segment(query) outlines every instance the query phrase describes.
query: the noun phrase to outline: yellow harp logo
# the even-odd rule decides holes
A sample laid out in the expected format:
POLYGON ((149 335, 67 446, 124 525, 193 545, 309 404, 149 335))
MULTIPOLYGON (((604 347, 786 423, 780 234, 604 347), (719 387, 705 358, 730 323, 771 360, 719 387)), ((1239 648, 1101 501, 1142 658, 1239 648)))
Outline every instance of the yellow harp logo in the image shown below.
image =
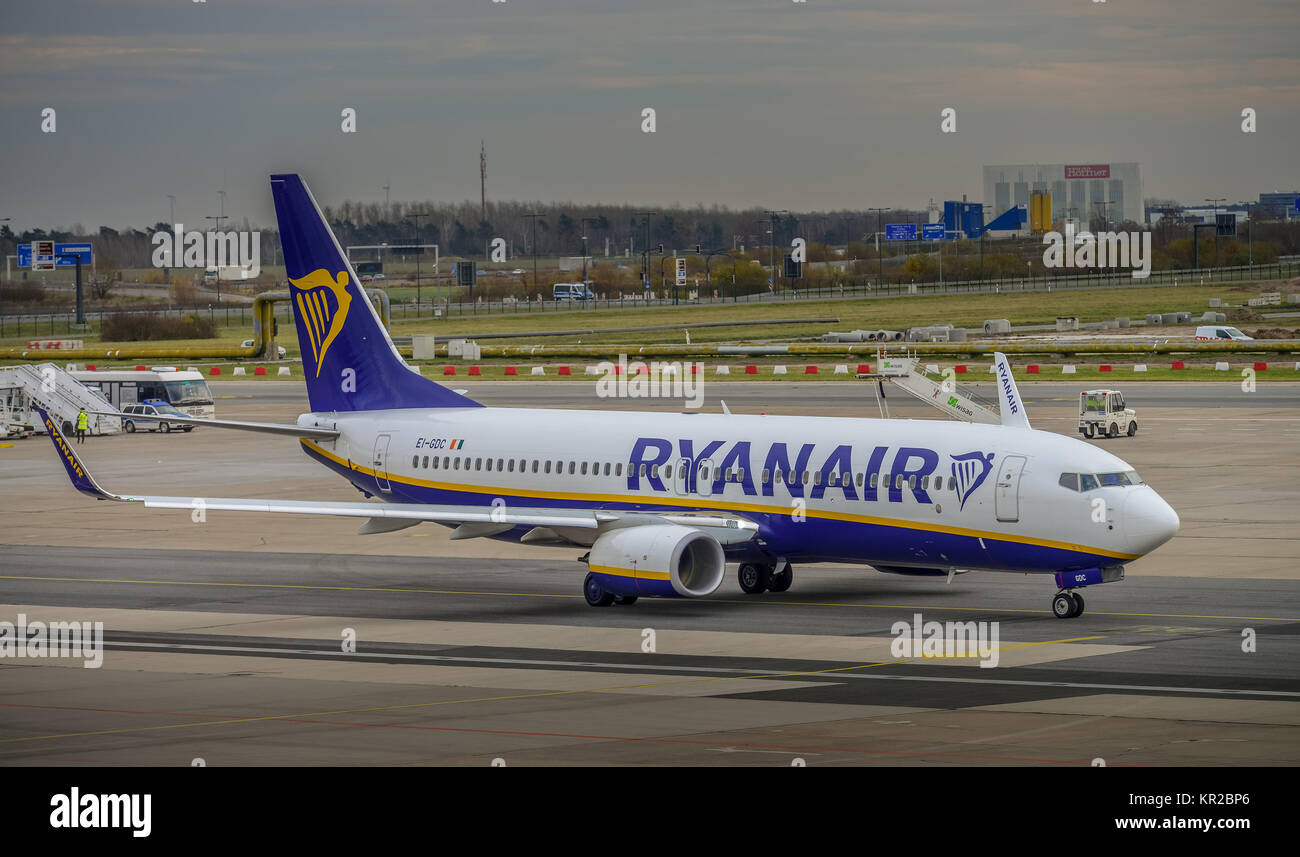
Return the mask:
POLYGON ((316 362, 316 376, 319 377, 323 362, 330 346, 342 329, 350 307, 351 296, 347 291, 348 275, 346 271, 339 271, 337 279, 324 269, 318 269, 300 278, 291 280, 296 290, 295 298, 299 317, 306 326, 310 343, 316 362))

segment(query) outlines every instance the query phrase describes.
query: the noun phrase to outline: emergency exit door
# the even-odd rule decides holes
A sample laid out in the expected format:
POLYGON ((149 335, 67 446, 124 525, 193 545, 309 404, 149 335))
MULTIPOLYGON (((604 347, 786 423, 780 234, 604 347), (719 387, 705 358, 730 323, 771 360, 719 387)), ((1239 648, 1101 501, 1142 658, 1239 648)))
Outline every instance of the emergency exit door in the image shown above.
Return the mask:
POLYGON ((391 493, 391 487, 386 469, 390 434, 381 434, 377 436, 374 448, 373 463, 373 469, 379 490, 383 493, 391 493))
POLYGON ((1022 455, 1005 456, 999 467, 996 488, 995 503, 996 519, 1001 522, 1015 522, 1019 520, 1019 502, 1018 497, 1021 475, 1027 459, 1022 455))

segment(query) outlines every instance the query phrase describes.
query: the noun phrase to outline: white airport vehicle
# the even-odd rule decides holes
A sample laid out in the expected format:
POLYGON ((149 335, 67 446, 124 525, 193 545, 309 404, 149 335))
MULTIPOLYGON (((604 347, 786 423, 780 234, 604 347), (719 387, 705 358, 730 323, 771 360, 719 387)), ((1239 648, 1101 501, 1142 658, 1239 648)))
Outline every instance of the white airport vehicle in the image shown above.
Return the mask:
POLYGON ((93 497, 172 509, 299 514, 360 518, 362 534, 392 532, 429 521, 453 528, 450 539, 489 537, 521 544, 574 545, 588 568, 582 591, 592 607, 634 603, 640 596, 701 597, 715 592, 733 561, 741 589, 750 594, 790 589, 798 562, 840 562, 893 574, 948 577, 969 570, 1051 575, 1058 589, 1050 604, 1057 618, 1077 617, 1085 609, 1079 588, 1124 579, 1124 567, 1174 537, 1180 524, 1176 512, 1121 459, 1079 439, 1032 429, 1005 357, 998 355, 999 424, 845 418, 486 407, 409 370, 397 352, 306 185, 297 174, 271 176, 272 191, 294 297, 327 311, 296 315, 311 411, 290 425, 185 418, 186 423, 294 436, 309 457, 348 480, 369 499, 356 502, 119 494, 103 488, 52 424, 52 440, 75 488, 93 497))
POLYGON ((98 391, 87 389, 70 373, 52 363, 0 367, 0 422, 11 427, 10 436, 23 436, 29 433, 29 429, 42 430, 38 411, 42 409, 49 413, 65 434, 72 434, 79 413, 84 409, 90 417, 90 433, 94 435, 115 433, 121 428, 117 418, 98 391))
MULTIPOLYGON (((283 346, 277 346, 277 353, 279 358, 284 359, 287 355, 287 349, 283 346)), ((253 347, 255 341, 252 339, 241 341, 241 347, 248 348, 253 347)), ((361 279, 364 283, 364 278, 361 279)))
POLYGON ((149 400, 160 401, 189 416, 207 419, 215 418, 215 406, 212 394, 202 374, 197 371, 181 370, 168 366, 158 366, 145 370, 77 370, 68 374, 87 387, 100 391, 107 402, 120 411, 128 405, 149 400))
POLYGON ((595 299, 595 294, 586 283, 559 283, 553 284, 553 299, 557 301, 570 300, 577 300, 582 301, 595 299))
POLYGON ((1115 438, 1123 433, 1131 437, 1137 433, 1138 427, 1135 410, 1126 407, 1122 393, 1114 390, 1093 390, 1080 392, 1080 411, 1078 430, 1085 437, 1090 439, 1097 435, 1115 438))
POLYGON ((1208 326, 1198 326, 1195 333, 1195 339, 1199 341, 1224 340, 1253 341, 1254 338, 1246 335, 1234 327, 1222 325, 1210 325, 1208 326))

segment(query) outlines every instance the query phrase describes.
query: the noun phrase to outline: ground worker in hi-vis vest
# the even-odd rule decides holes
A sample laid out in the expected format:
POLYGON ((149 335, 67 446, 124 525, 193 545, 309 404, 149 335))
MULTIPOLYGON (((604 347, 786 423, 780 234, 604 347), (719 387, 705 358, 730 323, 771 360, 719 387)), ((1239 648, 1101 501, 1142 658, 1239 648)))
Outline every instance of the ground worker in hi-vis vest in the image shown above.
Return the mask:
POLYGON ((77 415, 76 424, 76 437, 78 443, 84 443, 85 436, 89 425, 89 415, 83 408, 77 415))

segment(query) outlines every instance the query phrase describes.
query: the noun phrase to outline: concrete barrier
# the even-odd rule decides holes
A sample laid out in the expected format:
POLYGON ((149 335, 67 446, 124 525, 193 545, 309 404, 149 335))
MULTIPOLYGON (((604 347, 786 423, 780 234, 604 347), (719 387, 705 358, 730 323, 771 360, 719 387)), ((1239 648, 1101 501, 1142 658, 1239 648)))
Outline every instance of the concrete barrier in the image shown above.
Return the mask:
POLYGON ((985 322, 983 328, 985 334, 992 334, 1007 333, 1011 332, 1011 325, 1009 319, 990 319, 985 322))
POLYGON ((787 374, 787 367, 784 365, 778 365, 774 366, 772 374, 775 375, 783 375, 787 374))
POLYGON ((729 366, 723 365, 718 365, 715 370, 715 374, 722 375, 729 375, 730 373, 729 366))
POLYGON ((1076 374, 1076 366, 1067 364, 1062 366, 1062 374, 1076 374))
POLYGON ((277 372, 277 376, 291 376, 291 371, 290 367, 284 366, 280 366, 277 372))
POLYGON ((544 368, 541 366, 533 366, 530 373, 533 376, 543 376, 546 374, 544 368))
POLYGON ((1179 323, 1179 313, 1162 313, 1160 317, 1160 324, 1170 325, 1179 323))
POLYGON ((1216 362, 1214 367, 1215 371, 1229 371, 1229 364, 1226 362, 1216 362))
POLYGON ((236 376, 244 376, 247 374, 244 367, 240 366, 234 368, 232 374, 236 376))
POLYGON ((1136 364, 1133 368, 1133 372, 1144 372, 1148 371, 1147 364, 1136 364))
POLYGON ((849 374, 848 366, 843 364, 837 364, 834 369, 834 375, 845 375, 849 374))

